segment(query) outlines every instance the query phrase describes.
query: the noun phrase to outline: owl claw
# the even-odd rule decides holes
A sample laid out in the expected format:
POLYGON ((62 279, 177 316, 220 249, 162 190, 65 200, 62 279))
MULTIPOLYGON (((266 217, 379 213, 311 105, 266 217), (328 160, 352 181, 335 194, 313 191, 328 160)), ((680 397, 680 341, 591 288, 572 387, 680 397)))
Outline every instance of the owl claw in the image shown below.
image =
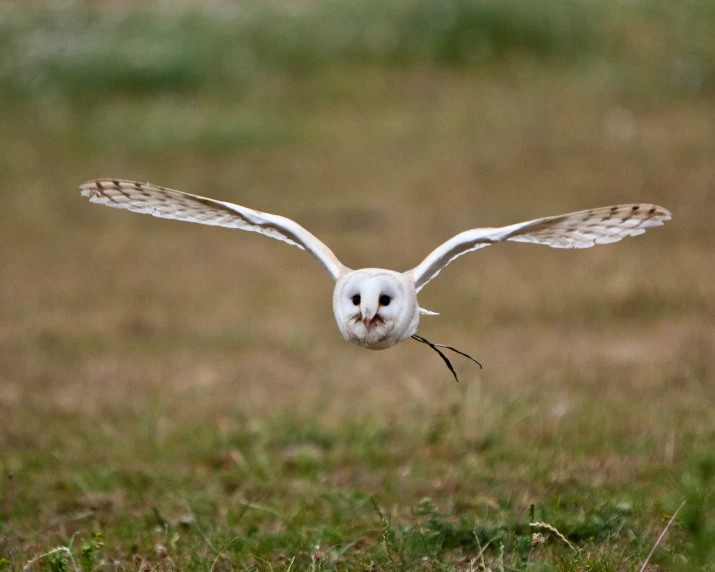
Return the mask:
POLYGON ((465 357, 466 357, 476 363, 483 370, 483 365, 471 356, 451 346, 433 343, 418 335, 415 334, 411 337, 417 341, 425 344, 438 353, 449 369, 458 383, 459 381, 457 375, 450 361, 439 348, 448 349, 465 357))

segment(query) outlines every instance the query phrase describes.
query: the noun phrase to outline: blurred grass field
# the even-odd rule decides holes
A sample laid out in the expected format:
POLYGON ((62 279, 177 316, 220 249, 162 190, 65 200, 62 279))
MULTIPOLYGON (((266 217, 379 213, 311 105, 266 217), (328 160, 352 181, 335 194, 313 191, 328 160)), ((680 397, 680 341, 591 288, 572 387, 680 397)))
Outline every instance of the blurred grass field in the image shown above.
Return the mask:
POLYGON ((715 547, 715 23, 712 2, 446 1, 342 2, 259 3, 20 2, 0 6, 0 195, 4 200, 0 239, 0 570, 98 570, 639 570, 676 509, 685 503, 651 558, 647 570, 715 570, 715 547), (99 176, 139 179, 292 217, 326 242, 348 267, 413 268, 434 246, 467 228, 498 225, 602 205, 640 201, 658 203, 675 213, 672 221, 640 237, 583 252, 514 244, 483 250, 456 261, 420 294, 420 304, 442 315, 422 318, 420 334, 473 353, 486 367, 455 359, 459 385, 434 353, 411 341, 386 352, 366 352, 343 342, 331 312, 332 283, 306 253, 264 237, 143 217, 90 205, 79 195, 78 184, 99 176), (535 520, 556 528, 574 548, 548 529, 530 527, 535 520))

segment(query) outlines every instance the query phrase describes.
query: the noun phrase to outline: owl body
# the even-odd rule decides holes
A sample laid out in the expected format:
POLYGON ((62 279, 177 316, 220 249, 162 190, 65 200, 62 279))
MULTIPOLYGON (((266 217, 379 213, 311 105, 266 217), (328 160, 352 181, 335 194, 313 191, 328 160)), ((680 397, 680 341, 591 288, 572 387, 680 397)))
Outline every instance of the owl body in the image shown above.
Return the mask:
MULTIPOLYGON (((433 250, 417 266, 406 272, 372 268, 353 270, 344 265, 324 243, 296 222, 284 217, 251 209, 243 206, 140 182, 115 179, 98 179, 82 184, 82 194, 93 202, 152 216, 255 232, 287 243, 311 254, 336 283, 333 298, 333 310, 339 328, 345 339, 364 348, 377 350, 389 348, 411 337, 437 350, 441 347, 462 353, 450 347, 432 343, 417 335, 420 314, 436 315, 418 307, 417 293, 446 266, 464 254, 502 242, 524 242, 558 248, 580 249, 619 241, 624 237, 641 235, 649 228, 659 226, 671 218, 671 213, 663 207, 647 203, 621 204, 536 219, 501 227, 474 228, 456 235, 433 250)), ((440 353, 450 368, 449 361, 440 353)))
POLYGON ((338 278, 333 296, 333 309, 337 324, 345 340, 365 348, 376 350, 386 349, 412 336, 417 330, 420 315, 414 280, 409 275, 385 269, 366 268, 347 272, 338 278))

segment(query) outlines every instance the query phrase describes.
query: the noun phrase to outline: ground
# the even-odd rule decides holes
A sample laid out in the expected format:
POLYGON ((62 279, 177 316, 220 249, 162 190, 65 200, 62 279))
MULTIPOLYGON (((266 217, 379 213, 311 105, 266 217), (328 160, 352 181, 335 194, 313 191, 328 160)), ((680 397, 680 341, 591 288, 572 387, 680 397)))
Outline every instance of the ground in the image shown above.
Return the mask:
POLYGON ((715 410, 715 116, 711 90, 674 85, 652 73, 616 81, 598 64, 535 58, 517 51, 479 65, 359 61, 342 66, 273 70, 234 90, 213 85, 114 88, 112 77, 82 93, 83 76, 39 95, 23 84, 1 95, 0 194, 5 202, 0 245, 0 570, 40 569, 339 570, 637 570, 712 569, 715 528, 713 513, 715 410), (585 251, 554 250, 527 244, 498 245, 458 259, 419 294, 420 305, 441 315, 421 318, 420 334, 470 352, 485 368, 454 356, 458 385, 435 353, 413 341, 379 353, 345 344, 331 314, 332 283, 320 266, 300 250, 258 235, 154 219, 92 205, 79 195, 78 184, 95 177, 136 178, 292 217, 326 242, 347 266, 410 269, 440 242, 468 228, 499 225, 597 206, 639 201, 660 204, 675 213, 672 221, 639 237, 585 251))

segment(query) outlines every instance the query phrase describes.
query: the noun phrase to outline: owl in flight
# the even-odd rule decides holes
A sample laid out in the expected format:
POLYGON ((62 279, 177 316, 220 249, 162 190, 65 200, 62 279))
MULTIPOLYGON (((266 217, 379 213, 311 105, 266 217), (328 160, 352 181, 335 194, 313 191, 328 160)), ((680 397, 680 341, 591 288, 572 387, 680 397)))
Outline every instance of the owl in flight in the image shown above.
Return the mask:
POLYGON ((386 349, 410 338, 426 344, 438 352, 456 379, 456 374, 449 361, 439 348, 445 348, 474 359, 450 346, 432 343, 416 334, 421 314, 437 315, 419 307, 417 293, 446 266, 461 255, 504 241, 536 243, 556 248, 585 248, 619 241, 624 237, 642 234, 649 227, 660 226, 672 216, 664 207, 648 204, 628 204, 604 207, 538 219, 497 228, 478 228, 464 231, 437 247, 416 267, 405 272, 374 268, 353 270, 343 265, 327 246, 303 227, 288 218, 258 211, 238 205, 144 183, 112 179, 97 179, 81 185, 82 193, 92 202, 157 217, 256 232, 285 242, 306 251, 316 259, 336 283, 333 296, 333 310, 339 329, 346 340, 365 348, 376 350, 386 349))

